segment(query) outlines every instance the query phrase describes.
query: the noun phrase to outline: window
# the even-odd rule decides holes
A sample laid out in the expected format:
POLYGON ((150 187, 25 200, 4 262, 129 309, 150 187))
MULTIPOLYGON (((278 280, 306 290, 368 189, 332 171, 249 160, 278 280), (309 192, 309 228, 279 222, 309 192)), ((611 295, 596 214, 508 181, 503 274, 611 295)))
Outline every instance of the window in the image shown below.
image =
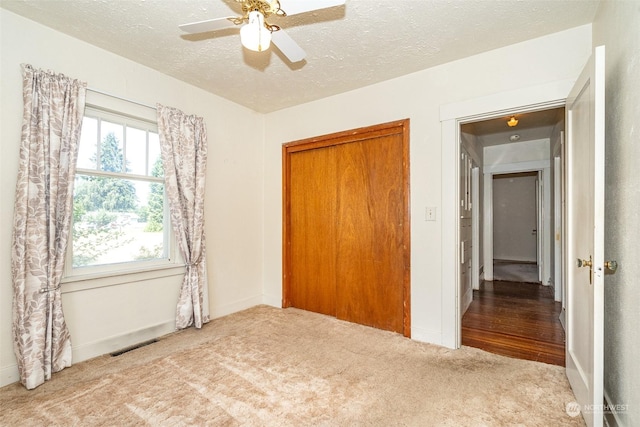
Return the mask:
POLYGON ((128 272, 174 265, 170 235, 168 210, 165 195, 160 147, 156 124, 143 120, 87 107, 83 121, 74 188, 72 238, 69 247, 66 276, 109 275, 119 272, 128 272))

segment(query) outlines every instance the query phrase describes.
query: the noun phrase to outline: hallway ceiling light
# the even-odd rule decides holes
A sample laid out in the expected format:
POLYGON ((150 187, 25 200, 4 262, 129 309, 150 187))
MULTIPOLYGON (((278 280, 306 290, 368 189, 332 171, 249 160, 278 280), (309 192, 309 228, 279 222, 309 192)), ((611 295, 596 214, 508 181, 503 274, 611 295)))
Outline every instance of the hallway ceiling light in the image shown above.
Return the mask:
POLYGON ((508 126, 510 127, 514 127, 518 124, 518 120, 514 117, 516 116, 512 116, 507 122, 508 126))
POLYGON ((516 134, 512 134, 514 135, 511 135, 509 139, 510 139, 511 142, 514 142, 519 140, 520 139, 520 135, 516 134))

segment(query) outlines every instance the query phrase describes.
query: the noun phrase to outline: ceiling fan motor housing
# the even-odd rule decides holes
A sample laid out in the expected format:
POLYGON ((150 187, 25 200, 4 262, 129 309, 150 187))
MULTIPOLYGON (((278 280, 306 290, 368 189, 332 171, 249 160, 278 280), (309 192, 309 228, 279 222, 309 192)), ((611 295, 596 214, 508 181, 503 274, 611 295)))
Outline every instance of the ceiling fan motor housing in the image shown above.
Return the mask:
POLYGON ((280 4, 278 0, 270 2, 263 0, 235 0, 242 4, 242 10, 244 14, 244 19, 248 18, 248 14, 253 11, 257 11, 263 14, 265 19, 274 14, 280 16, 286 16, 286 13, 280 8, 280 4))

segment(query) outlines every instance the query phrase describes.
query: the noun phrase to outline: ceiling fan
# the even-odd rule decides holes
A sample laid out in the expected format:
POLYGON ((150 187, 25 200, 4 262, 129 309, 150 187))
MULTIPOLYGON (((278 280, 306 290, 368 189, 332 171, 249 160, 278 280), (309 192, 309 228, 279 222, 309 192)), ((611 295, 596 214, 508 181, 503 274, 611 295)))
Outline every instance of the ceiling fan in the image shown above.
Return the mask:
POLYGON ((345 0, 234 0, 241 5, 243 15, 218 18, 179 25, 180 29, 188 33, 198 33, 214 31, 241 25, 240 34, 242 45, 251 50, 258 51, 263 51, 269 48, 271 42, 292 62, 298 62, 304 59, 306 55, 303 49, 278 25, 269 24, 266 20, 273 15, 283 17, 345 4, 345 0))

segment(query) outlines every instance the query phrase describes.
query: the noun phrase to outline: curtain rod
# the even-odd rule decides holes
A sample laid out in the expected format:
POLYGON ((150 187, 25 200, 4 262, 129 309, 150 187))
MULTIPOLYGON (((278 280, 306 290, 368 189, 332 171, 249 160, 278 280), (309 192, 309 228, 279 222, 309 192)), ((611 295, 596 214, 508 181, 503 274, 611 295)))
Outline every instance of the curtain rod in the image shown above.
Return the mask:
POLYGON ((89 87, 87 87, 87 90, 90 91, 110 97, 125 101, 131 103, 144 107, 155 110, 157 110, 158 109, 154 106, 153 106, 133 100, 119 96, 99 90, 89 87))

